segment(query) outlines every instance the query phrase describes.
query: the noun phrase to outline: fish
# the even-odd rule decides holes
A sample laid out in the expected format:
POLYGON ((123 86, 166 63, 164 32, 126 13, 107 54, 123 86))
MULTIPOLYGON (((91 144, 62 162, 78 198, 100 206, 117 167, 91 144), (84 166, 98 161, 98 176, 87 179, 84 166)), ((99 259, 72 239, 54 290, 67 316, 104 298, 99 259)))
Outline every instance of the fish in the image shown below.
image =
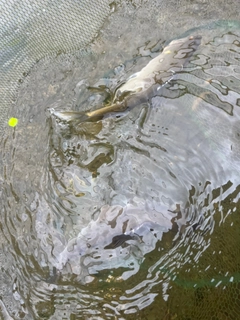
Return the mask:
POLYGON ((67 242, 65 247, 62 247, 62 251, 54 253, 56 259, 55 266, 62 274, 70 268, 72 273, 79 276, 79 281, 83 283, 91 282, 92 277, 100 271, 110 267, 113 268, 128 268, 130 263, 135 261, 135 267, 143 261, 145 255, 155 249, 158 241, 162 240, 164 234, 171 230, 177 215, 169 210, 168 206, 164 204, 159 205, 156 210, 150 203, 136 197, 132 201, 124 206, 118 205, 105 205, 101 207, 99 214, 96 220, 91 220, 80 232, 76 237, 67 242))
POLYGON ((165 84, 172 80, 175 73, 180 72, 200 45, 202 36, 198 35, 195 36, 191 36, 171 41, 168 46, 165 47, 161 54, 153 59, 140 71, 130 76, 125 83, 121 84, 115 91, 114 97, 111 104, 92 111, 81 112, 75 111, 54 111, 53 114, 60 119, 66 121, 78 120, 81 122, 93 120, 97 118, 102 117, 107 113, 124 111, 129 107, 144 99, 148 99, 149 95, 153 86, 157 84, 157 91, 165 84))

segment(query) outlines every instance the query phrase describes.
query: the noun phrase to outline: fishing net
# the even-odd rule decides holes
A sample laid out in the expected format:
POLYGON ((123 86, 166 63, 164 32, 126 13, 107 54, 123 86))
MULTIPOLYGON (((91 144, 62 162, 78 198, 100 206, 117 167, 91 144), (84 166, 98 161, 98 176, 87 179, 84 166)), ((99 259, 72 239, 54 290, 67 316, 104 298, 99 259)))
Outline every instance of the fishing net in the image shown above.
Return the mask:
POLYGON ((22 81, 36 61, 51 54, 68 52, 85 47, 97 34, 104 21, 110 12, 109 0, 97 1, 63 1, 2 1, 0 8, 1 17, 0 22, 0 35, 1 39, 0 50, 0 59, 1 63, 0 67, 1 77, 0 102, 1 106, 0 113, 0 130, 2 133, 7 124, 7 118, 9 107, 16 96, 16 90, 18 86, 22 81))

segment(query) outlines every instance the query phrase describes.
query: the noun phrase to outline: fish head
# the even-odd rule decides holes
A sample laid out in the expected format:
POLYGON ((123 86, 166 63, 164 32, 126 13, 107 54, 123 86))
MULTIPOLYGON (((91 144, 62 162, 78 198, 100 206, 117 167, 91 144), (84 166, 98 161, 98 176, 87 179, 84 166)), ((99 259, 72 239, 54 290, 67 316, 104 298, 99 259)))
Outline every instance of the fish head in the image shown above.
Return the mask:
POLYGON ((169 59, 178 61, 181 60, 185 63, 181 64, 185 64, 188 60, 198 48, 201 42, 202 37, 199 35, 192 36, 194 35, 192 35, 187 37, 179 39, 174 40, 166 47, 165 48, 163 52, 163 55, 168 55, 169 59))

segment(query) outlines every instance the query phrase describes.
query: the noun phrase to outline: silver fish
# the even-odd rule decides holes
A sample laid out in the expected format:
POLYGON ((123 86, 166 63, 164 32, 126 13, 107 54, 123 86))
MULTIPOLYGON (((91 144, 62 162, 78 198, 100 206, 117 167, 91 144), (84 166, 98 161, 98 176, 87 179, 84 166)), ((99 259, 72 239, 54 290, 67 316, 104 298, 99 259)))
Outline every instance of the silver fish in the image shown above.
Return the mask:
POLYGON ((80 276, 79 280, 84 282, 91 275, 110 267, 115 268, 126 267, 130 261, 137 260, 139 265, 143 260, 145 255, 155 249, 157 242, 162 240, 163 235, 173 228, 173 221, 176 217, 176 214, 170 211, 167 206, 163 204, 158 206, 157 210, 149 203, 135 197, 132 204, 127 204, 123 207, 119 205, 110 206, 106 205, 102 207, 97 220, 91 220, 87 226, 81 230, 77 237, 70 240, 66 245, 61 252, 56 253, 56 268, 62 272, 66 267, 71 269, 72 273, 80 276))
POLYGON ((129 106, 136 104, 136 97, 137 100, 148 97, 149 92, 156 83, 158 88, 170 81, 175 73, 181 71, 190 58, 197 49, 201 42, 201 36, 197 35, 198 36, 189 36, 185 38, 174 40, 164 49, 162 53, 153 59, 140 71, 129 77, 126 82, 119 87, 116 91, 112 102, 110 105, 91 111, 84 112, 70 111, 56 111, 52 113, 62 120, 68 121, 75 120, 79 120, 80 122, 90 120, 94 118, 103 116, 107 113, 112 112, 117 112, 125 110, 129 106))

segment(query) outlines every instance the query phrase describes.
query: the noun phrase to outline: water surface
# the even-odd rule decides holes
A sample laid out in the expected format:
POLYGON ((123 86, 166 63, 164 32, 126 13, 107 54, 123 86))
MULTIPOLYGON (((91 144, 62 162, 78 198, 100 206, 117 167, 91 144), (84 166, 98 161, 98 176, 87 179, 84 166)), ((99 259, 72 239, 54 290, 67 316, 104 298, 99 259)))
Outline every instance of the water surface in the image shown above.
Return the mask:
POLYGON ((15 109, 20 125, 10 130, 3 143, 5 164, 1 195, 3 201, 1 220, 3 234, 1 255, 8 260, 3 264, 2 285, 2 315, 7 319, 79 319, 144 318, 150 314, 172 319, 177 314, 179 319, 184 319, 184 312, 191 319, 195 313, 198 319, 205 319, 218 308, 219 319, 234 316, 237 299, 229 312, 220 308, 221 301, 228 301, 233 286, 237 287, 239 279, 238 269, 239 185, 239 85, 240 31, 238 23, 222 21, 190 30, 182 26, 178 36, 202 34, 202 44, 186 68, 145 102, 122 114, 112 115, 100 121, 89 123, 68 125, 50 116, 48 108, 82 110, 96 107, 110 96, 103 89, 113 90, 118 82, 140 69, 162 49, 177 33, 149 36, 150 43, 136 37, 134 43, 130 41, 138 31, 132 31, 131 37, 123 33, 125 47, 111 48, 104 36, 90 46, 88 52, 40 61, 31 72, 28 79, 21 87, 15 109), (101 86, 101 90, 89 90, 88 85, 101 86))

